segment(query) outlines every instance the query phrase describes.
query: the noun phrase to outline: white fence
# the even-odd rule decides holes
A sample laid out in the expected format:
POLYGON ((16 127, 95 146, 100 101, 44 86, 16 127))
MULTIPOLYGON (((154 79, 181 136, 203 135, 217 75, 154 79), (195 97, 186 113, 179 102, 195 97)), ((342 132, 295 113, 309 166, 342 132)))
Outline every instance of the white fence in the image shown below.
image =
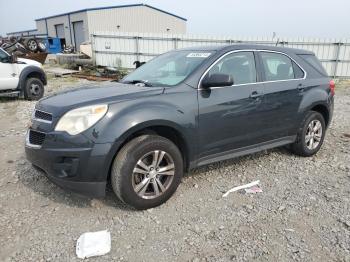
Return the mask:
POLYGON ((91 36, 93 52, 93 57, 95 61, 96 65, 107 66, 111 66, 121 68, 134 68, 133 62, 136 61, 146 62, 159 54, 175 49, 189 47, 211 45, 225 45, 237 43, 243 43, 267 45, 275 45, 309 50, 314 52, 320 60, 330 76, 340 78, 350 78, 350 39, 329 39, 307 38, 299 38, 295 39, 287 38, 273 39, 270 37, 208 37, 189 35, 164 35, 150 34, 128 33, 120 33, 101 32, 95 33, 91 36))

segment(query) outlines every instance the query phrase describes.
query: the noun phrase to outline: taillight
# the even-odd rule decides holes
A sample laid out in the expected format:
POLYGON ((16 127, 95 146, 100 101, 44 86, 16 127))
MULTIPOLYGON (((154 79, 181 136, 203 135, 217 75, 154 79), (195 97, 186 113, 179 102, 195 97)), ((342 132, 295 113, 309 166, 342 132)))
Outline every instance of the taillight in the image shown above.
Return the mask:
POLYGON ((330 80, 329 84, 330 90, 330 91, 333 97, 335 94, 335 84, 334 80, 330 80))

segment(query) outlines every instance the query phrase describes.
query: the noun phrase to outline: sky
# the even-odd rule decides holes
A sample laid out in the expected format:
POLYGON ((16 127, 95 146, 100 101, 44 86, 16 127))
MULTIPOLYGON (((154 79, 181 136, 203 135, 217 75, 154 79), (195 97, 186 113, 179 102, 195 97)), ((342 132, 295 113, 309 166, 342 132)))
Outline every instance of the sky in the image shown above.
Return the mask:
POLYGON ((194 34, 216 36, 272 36, 274 31, 278 37, 309 37, 332 38, 350 38, 350 0, 344 0, 243 0, 217 0, 213 1, 185 0, 137 0, 131 1, 93 0, 0 0, 0 35, 4 35, 8 32, 35 29, 35 19, 43 17, 86 8, 116 5, 145 3, 188 19, 187 26, 187 34, 194 34))

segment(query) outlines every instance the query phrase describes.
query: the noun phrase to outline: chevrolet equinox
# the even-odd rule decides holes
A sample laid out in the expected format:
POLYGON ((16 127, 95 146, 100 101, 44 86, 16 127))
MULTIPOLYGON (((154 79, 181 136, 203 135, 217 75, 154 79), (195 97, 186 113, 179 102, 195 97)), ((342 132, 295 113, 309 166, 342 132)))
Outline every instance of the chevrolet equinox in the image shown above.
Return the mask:
POLYGON ((75 192, 93 197, 104 197, 107 181, 111 183, 114 192, 120 200, 138 209, 145 209, 157 206, 168 200, 176 190, 184 172, 196 167, 239 156, 286 145, 297 155, 306 157, 316 154, 322 145, 327 129, 332 119, 335 84, 328 76, 314 53, 303 50, 255 45, 231 45, 229 46, 190 48, 168 52, 155 58, 128 75, 118 83, 112 82, 99 86, 89 86, 54 95, 40 100, 36 105, 27 135, 25 148, 27 158, 34 166, 42 170, 53 183, 75 192))

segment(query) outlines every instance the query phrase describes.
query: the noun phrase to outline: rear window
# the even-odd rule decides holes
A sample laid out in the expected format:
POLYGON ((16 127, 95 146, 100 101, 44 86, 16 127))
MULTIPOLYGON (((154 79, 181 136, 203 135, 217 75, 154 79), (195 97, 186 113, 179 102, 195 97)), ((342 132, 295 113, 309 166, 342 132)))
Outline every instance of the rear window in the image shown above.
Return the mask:
POLYGON ((327 73, 323 67, 321 63, 317 58, 316 56, 312 55, 299 55, 300 57, 315 69, 320 73, 323 75, 327 76, 327 73))

